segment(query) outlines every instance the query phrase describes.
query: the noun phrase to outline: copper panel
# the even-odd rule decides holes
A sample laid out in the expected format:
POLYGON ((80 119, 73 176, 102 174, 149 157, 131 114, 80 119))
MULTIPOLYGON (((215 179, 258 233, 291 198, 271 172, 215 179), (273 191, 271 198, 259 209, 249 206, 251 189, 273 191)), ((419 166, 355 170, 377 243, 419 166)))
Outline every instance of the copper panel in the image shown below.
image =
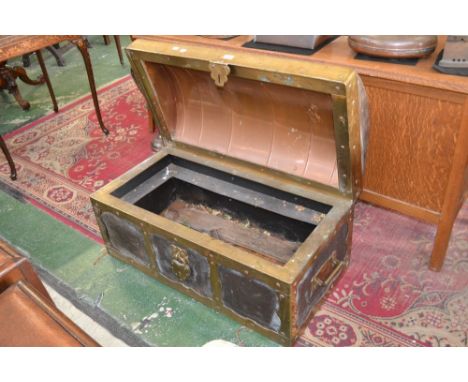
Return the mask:
POLYGON ((210 77, 209 73, 157 64, 147 64, 148 71, 152 78, 168 128, 174 140, 193 145, 316 181, 336 187, 339 183, 336 168, 336 149, 331 96, 324 94, 302 89, 235 77, 230 77, 224 88, 218 88, 210 77))

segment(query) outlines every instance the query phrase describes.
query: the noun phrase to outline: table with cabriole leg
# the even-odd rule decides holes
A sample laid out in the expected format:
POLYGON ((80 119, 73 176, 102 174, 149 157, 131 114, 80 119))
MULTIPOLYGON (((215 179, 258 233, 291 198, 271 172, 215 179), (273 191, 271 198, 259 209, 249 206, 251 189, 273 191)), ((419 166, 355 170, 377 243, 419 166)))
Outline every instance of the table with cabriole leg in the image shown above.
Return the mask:
MULTIPOLYGON (((14 96, 20 106, 25 110, 29 109, 30 105, 27 101, 23 99, 16 83, 17 78, 30 85, 37 85, 46 83, 52 100, 54 112, 58 112, 58 107, 54 93, 40 49, 65 41, 69 41, 75 45, 80 51, 84 61, 94 105, 100 127, 106 136, 109 132, 103 122, 98 100, 93 71, 89 54, 85 40, 81 36, 75 35, 33 35, 15 36, 9 35, 7 36, 0 36, 0 89, 6 89, 14 96), (6 64, 8 60, 35 52, 42 71, 42 76, 35 80, 28 77, 24 68, 19 66, 11 67, 6 64)), ((10 165, 12 179, 16 179, 16 170, 10 154, 4 142, 0 138, 0 147, 7 158, 10 165)))

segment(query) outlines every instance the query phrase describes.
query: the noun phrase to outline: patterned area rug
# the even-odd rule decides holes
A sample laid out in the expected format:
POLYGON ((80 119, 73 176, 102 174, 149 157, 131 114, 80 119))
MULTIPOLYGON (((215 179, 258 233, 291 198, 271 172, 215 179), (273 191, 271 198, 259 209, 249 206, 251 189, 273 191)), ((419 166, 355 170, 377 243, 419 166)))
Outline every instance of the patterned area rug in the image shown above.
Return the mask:
POLYGON ((151 135, 148 128, 146 104, 132 79, 127 76, 99 90, 99 100, 104 121, 111 133, 106 137, 99 128, 91 97, 82 98, 62 108, 58 114, 51 114, 9 134, 4 137, 15 162, 18 173, 18 181, 10 181, 9 176, 9 168, 2 154, 0 156, 0 180, 17 190, 31 202, 64 222, 96 240, 100 241, 100 235, 89 200, 90 194, 139 163, 151 154, 151 135))
POLYGON ((454 227, 450 245, 443 269, 438 273, 427 270, 435 233, 435 227, 395 213, 363 203, 358 203, 356 207, 352 249, 350 266, 308 326, 305 335, 299 340, 298 345, 375 346, 421 345, 426 346, 467 346, 468 328, 468 202, 463 205, 454 227))
MULTIPOLYGON (((442 273, 428 271, 428 262, 436 227, 363 203, 358 203, 356 208, 351 265, 311 321, 297 345, 304 346, 467 346, 468 328, 468 203, 463 206, 454 229, 448 255, 442 273)), ((18 181, 12 182, 9 178, 9 167, 0 155, 0 180, 17 190, 30 202, 71 226, 99 241, 100 237, 89 200, 90 194, 143 160, 151 154, 145 102, 130 77, 126 77, 100 90, 99 97, 105 121, 111 132, 110 136, 104 137, 98 126, 91 99, 87 96, 63 108, 59 114, 51 114, 5 137, 18 168, 18 181)))

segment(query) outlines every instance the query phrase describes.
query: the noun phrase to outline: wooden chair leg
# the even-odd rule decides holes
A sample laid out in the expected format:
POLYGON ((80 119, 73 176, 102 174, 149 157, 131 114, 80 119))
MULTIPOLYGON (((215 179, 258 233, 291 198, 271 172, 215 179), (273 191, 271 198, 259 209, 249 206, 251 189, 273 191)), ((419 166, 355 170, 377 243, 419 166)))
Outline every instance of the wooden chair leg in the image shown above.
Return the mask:
POLYGON ((108 35, 103 35, 104 43, 105 45, 109 45, 110 43, 110 39, 108 35))
POLYGON ((60 48, 56 48, 55 46, 50 46, 46 48, 54 57, 58 66, 61 67, 65 66, 65 62, 61 54, 58 50, 60 48))
POLYGON ((124 65, 124 61, 121 47, 120 36, 116 35, 114 35, 114 38, 118 54, 120 62, 122 66, 124 65))
POLYGON ((58 113, 58 106, 53 88, 49 78, 46 66, 44 62, 42 54, 40 50, 37 50, 36 53, 38 60, 40 66, 46 83, 49 91, 50 96, 52 100, 53 106, 53 110, 58 113))
POLYGON ((16 78, 17 76, 14 68, 12 68, 6 65, 6 62, 0 62, 0 87, 7 90, 11 94, 12 94, 20 106, 23 110, 27 110, 30 108, 30 104, 25 100, 22 97, 16 82, 16 78))
POLYGON ((70 41, 78 48, 82 55, 85 65, 87 73, 93 101, 99 124, 101 129, 105 135, 109 135, 109 130, 105 127, 103 122, 99 105, 96 89, 93 71, 91 62, 86 42, 83 38, 70 41))
POLYGON ((432 255, 430 261, 430 269, 436 271, 441 270, 449 243, 453 225, 455 221, 460 207, 464 197, 463 192, 465 177, 468 173, 467 169, 468 161, 468 99, 465 103, 462 126, 458 135, 452 166, 447 185, 447 189, 443 204, 433 248, 432 255))
POLYGON ((24 54, 22 57, 23 68, 24 67, 29 67, 31 63, 30 61, 30 57, 31 53, 27 53, 29 54, 24 54))
POLYGON ((10 177, 13 181, 17 179, 17 174, 15 165, 10 153, 2 136, 0 134, 0 147, 4 154, 10 167, 10 177))

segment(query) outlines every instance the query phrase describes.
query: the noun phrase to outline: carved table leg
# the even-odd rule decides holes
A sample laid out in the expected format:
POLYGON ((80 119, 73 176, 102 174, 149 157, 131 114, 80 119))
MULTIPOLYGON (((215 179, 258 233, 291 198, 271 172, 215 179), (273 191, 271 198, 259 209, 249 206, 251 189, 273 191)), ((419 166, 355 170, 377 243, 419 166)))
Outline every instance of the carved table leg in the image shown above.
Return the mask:
POLYGON ((2 150, 5 156, 10 167, 10 176, 12 180, 16 180, 17 179, 17 175, 16 168, 10 153, 1 135, 0 136, 0 147, 2 150))
POLYGON ((13 87, 14 88, 9 89, 10 94, 12 94, 17 102, 23 110, 29 110, 30 108, 30 103, 23 98, 17 86, 13 87))
POLYGON ((118 53, 119 58, 121 65, 124 65, 124 61, 121 47, 120 36, 116 35, 114 35, 114 38, 116 46, 118 53))
POLYGON ((16 73, 15 68, 13 68, 6 66, 6 62, 0 62, 0 88, 5 89, 9 91, 9 93, 13 95, 20 106, 24 110, 28 110, 30 107, 30 103, 23 99, 17 86, 16 79, 18 76, 16 73))
POLYGON ((58 113, 58 107, 56 99, 53 88, 48 75, 47 69, 44 62, 42 54, 40 50, 37 50, 36 53, 38 60, 40 66, 43 74, 43 78, 44 78, 48 88, 50 96, 52 100, 53 106, 53 110, 58 113))
POLYGON ((98 100, 95 83, 93 71, 91 62, 86 42, 83 38, 78 39, 70 41, 77 46, 81 53, 84 61, 88 77, 89 83, 91 89, 92 97, 100 127, 104 134, 108 135, 109 133, 108 129, 104 125, 102 118, 98 100))
POLYGON ((27 75, 26 71, 23 67, 19 66, 16 66, 12 68, 12 73, 15 78, 20 78, 25 84, 36 86, 34 85, 39 85, 44 84, 45 80, 44 76, 39 76, 37 80, 32 79, 27 75))
POLYGON ((462 124, 458 136, 454 156, 447 186, 447 189, 440 217, 430 262, 430 270, 439 271, 442 267, 448 246, 454 222, 455 222, 460 206, 463 201, 463 191, 465 178, 468 173, 467 169, 468 161, 468 99, 465 103, 462 124))

